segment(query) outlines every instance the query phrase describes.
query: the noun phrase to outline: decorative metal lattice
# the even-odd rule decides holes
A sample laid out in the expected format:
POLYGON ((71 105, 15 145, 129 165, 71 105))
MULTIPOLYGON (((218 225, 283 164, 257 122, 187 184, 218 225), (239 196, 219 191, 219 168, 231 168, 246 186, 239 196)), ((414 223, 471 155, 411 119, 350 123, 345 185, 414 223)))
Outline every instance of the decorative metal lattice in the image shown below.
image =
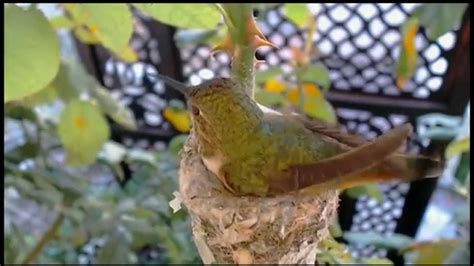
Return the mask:
MULTIPOLYGON (((380 95, 393 95, 403 98, 416 98, 423 99, 432 97, 441 87, 448 64, 447 57, 454 47, 457 32, 448 32, 436 41, 430 41, 426 36, 423 29, 418 33, 415 40, 416 48, 419 54, 417 70, 414 76, 408 83, 404 91, 399 90, 395 84, 395 79, 393 75, 396 61, 400 52, 401 35, 400 27, 418 4, 320 4, 309 5, 316 18, 318 27, 313 39, 315 47, 319 50, 320 60, 329 68, 333 90, 357 92, 380 95)), ((306 31, 298 28, 286 19, 281 6, 268 11, 264 19, 258 21, 258 25, 267 38, 282 49, 277 50, 266 47, 259 48, 259 54, 267 61, 259 66, 263 70, 271 66, 280 66, 286 72, 290 71, 291 47, 302 48, 307 35, 306 31)), ((218 54, 215 61, 210 58, 210 47, 202 45, 181 47, 181 58, 186 63, 183 68, 184 74, 194 86, 203 80, 217 76, 228 76, 230 59, 227 54, 218 54)))

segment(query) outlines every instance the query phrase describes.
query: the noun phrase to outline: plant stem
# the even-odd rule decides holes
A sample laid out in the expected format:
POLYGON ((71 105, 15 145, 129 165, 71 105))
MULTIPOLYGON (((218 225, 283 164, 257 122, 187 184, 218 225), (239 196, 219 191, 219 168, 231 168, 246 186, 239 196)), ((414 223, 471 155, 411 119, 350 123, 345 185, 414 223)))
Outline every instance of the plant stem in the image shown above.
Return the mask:
POLYGON ((233 30, 229 29, 235 47, 231 65, 232 75, 232 79, 238 83, 247 93, 252 98, 254 98, 255 92, 254 80, 255 72, 254 57, 256 48, 251 44, 251 40, 252 33, 249 32, 248 23, 247 25, 249 19, 253 19, 252 4, 224 4, 223 8, 227 14, 229 19, 235 27, 233 30))
POLYGON ((33 262, 40 254, 47 242, 48 242, 52 239, 53 239, 56 234, 56 233, 63 221, 65 217, 65 216, 62 210, 61 209, 58 215, 54 221, 51 226, 44 234, 40 239, 33 249, 29 252, 21 264, 29 264, 33 262))

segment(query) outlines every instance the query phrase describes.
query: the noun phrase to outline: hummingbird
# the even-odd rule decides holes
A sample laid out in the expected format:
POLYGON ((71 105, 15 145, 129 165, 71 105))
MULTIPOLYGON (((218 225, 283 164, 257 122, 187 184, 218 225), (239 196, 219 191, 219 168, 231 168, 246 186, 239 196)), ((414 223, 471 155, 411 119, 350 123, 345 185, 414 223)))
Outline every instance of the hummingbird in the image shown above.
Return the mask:
POLYGON ((395 128, 372 141, 366 140, 360 136, 343 132, 335 126, 322 120, 309 119, 302 115, 294 113, 279 113, 257 103, 234 80, 227 78, 214 78, 196 86, 188 86, 169 77, 157 74, 166 84, 184 94, 187 100, 192 122, 192 131, 198 141, 197 150, 206 168, 220 179, 226 189, 235 195, 244 196, 270 197, 286 193, 311 193, 316 194, 335 189, 340 190, 370 183, 377 183, 397 180, 407 182, 422 179, 426 177, 437 177, 441 168, 439 162, 429 157, 409 155, 400 151, 412 129, 409 123, 395 128))

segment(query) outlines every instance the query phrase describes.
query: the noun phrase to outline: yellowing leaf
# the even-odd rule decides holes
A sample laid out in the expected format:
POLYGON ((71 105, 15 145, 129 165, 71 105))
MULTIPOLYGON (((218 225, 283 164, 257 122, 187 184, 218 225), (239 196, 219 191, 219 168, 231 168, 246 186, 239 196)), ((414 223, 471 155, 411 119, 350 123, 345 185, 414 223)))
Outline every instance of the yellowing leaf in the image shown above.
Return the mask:
MULTIPOLYGON (((126 49, 131 38, 133 29, 132 15, 127 4, 80 4, 79 6, 67 9, 69 10, 73 16, 76 22, 87 26, 89 32, 98 39, 103 46, 119 54, 126 49)), ((81 34, 85 36, 85 32, 83 31, 79 33, 81 34)))
POLYGON ((445 261, 458 245, 462 243, 461 241, 457 240, 442 240, 434 242, 422 242, 416 243, 402 250, 404 252, 416 252, 417 254, 414 264, 430 264, 432 265, 441 264, 445 261))
POLYGON ((133 63, 137 61, 138 60, 138 56, 136 52, 130 47, 128 45, 122 52, 118 54, 116 54, 118 58, 129 63, 133 63))
POLYGON ((110 133, 109 126, 103 115, 97 107, 87 101, 74 100, 63 110, 58 128, 58 134, 67 152, 67 163, 71 165, 85 165, 91 163, 95 160, 97 154, 101 149, 104 143, 109 139, 110 133))
POLYGON ((446 159, 449 159, 457 155, 470 150, 470 137, 469 137, 454 141, 449 144, 446 149, 445 154, 446 159))
POLYGON ((310 116, 317 118, 319 118, 328 122, 336 124, 337 122, 337 117, 334 110, 332 106, 324 97, 307 96, 305 97, 304 106, 304 112, 310 116))
POLYGON ((48 20, 55 29, 59 29, 63 28, 68 29, 73 28, 75 25, 74 21, 73 21, 66 17, 62 15, 54 17, 48 20))
POLYGON ((188 112, 184 109, 180 109, 174 108, 167 106, 164 111, 163 115, 177 130, 183 133, 188 132, 189 132, 190 128, 190 120, 188 112))
POLYGON ((182 28, 192 28, 215 29, 221 19, 221 15, 217 9, 211 4, 188 4, 134 4, 134 6, 142 11, 146 14, 163 23, 182 28))
POLYGON ((36 9, 25 10, 13 4, 7 4, 4 8, 4 53, 5 57, 4 62, 4 103, 14 100, 17 100, 41 90, 47 86, 54 78, 58 71, 60 63, 60 48, 58 39, 55 32, 42 12, 36 9))
POLYGON ((82 27, 76 27, 73 32, 74 32, 75 36, 82 42, 86 44, 99 44, 100 42, 100 41, 96 35, 92 33, 89 29, 86 29, 82 27))
POLYGON ((284 91, 285 89, 285 84, 277 79, 270 79, 266 81, 264 87, 268 92, 273 92, 280 93, 284 91))
MULTIPOLYGON (((317 85, 309 83, 304 83, 303 86, 303 91, 305 96, 322 97, 321 91, 319 87, 317 85)), ((288 100, 294 105, 298 105, 299 103, 299 90, 295 87, 290 90, 290 91, 287 96, 288 100)))
POLYGON ((413 74, 415 73, 418 54, 416 50, 415 43, 415 38, 418 30, 419 24, 417 17, 412 17, 405 23, 402 29, 402 33, 403 37, 402 46, 401 52, 397 63, 396 72, 396 84, 399 89, 403 90, 405 86, 407 81, 412 78, 413 74))

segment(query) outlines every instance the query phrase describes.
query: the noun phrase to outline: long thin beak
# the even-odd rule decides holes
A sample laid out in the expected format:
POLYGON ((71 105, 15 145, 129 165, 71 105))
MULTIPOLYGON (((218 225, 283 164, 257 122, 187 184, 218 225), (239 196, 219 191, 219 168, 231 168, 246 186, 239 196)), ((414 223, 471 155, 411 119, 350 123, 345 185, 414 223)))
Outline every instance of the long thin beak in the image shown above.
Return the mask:
POLYGON ((161 79, 168 85, 174 89, 177 90, 183 94, 187 97, 188 97, 192 90, 192 88, 183 83, 173 79, 167 76, 162 75, 158 73, 153 73, 155 74, 151 74, 161 79))

